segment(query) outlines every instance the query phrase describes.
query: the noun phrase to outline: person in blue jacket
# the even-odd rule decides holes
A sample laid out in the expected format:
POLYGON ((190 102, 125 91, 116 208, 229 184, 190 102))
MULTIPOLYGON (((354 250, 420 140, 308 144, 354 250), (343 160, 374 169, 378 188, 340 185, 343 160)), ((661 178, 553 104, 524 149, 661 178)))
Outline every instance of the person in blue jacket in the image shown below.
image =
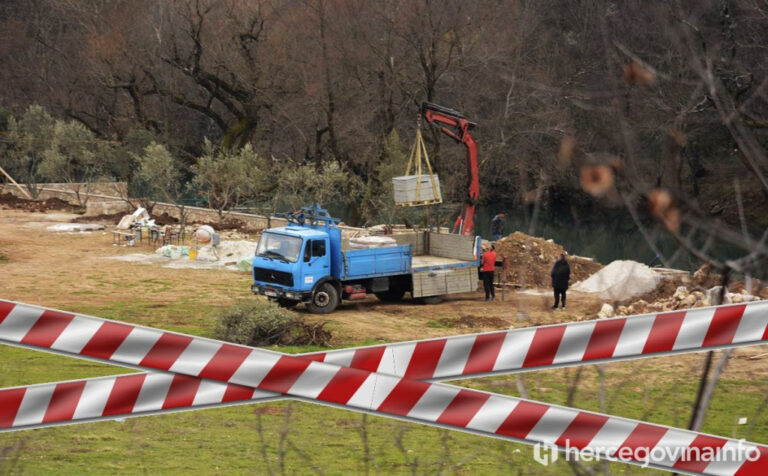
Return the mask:
POLYGON ((504 223, 503 222, 506 216, 505 212, 501 212, 494 216, 491 222, 491 233, 495 242, 502 238, 503 234, 504 223))

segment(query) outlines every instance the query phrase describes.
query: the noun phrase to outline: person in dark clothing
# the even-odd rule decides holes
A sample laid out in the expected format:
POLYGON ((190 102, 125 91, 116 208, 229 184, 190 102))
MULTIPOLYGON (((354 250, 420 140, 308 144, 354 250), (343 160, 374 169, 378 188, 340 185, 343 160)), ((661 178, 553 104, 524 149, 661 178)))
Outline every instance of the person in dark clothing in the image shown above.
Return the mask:
POLYGON ((491 249, 482 253, 481 262, 481 275, 484 287, 485 295, 485 301, 495 301, 495 290, 493 284, 494 274, 497 255, 495 251, 495 247, 491 244, 491 249))
POLYGON ((503 235, 503 229, 504 225, 503 221, 506 216, 504 212, 501 212, 494 216, 491 222, 491 233, 493 237, 494 241, 498 241, 503 235))
POLYGON ((562 299, 562 309, 566 309, 566 292, 568 288, 570 273, 570 267, 566 259, 566 254, 561 254, 559 259, 554 264, 550 274, 552 279, 552 284, 554 291, 554 304, 553 309, 557 309, 560 299, 562 299))

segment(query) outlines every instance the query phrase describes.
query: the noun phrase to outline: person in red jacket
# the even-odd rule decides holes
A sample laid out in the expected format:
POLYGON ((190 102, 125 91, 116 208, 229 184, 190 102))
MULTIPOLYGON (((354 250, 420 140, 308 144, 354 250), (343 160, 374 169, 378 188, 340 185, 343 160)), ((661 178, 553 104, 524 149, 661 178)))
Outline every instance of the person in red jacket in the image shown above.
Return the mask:
POLYGON ((495 250, 495 246, 491 244, 491 250, 482 253, 481 262, 481 275, 485 292, 485 301, 495 301, 495 292, 493 284, 495 265, 497 257, 495 250))

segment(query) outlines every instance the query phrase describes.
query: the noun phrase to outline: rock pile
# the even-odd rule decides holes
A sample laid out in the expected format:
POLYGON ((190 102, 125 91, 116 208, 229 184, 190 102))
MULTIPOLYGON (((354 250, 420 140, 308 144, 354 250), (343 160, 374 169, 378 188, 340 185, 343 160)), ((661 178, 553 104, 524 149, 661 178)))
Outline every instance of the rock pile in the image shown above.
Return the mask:
MULTIPOLYGON (((527 287, 547 287, 551 285, 550 272, 553 264, 565 250, 562 246, 553 241, 531 236, 521 232, 515 232, 495 242, 496 249, 499 259, 507 258, 509 265, 505 281, 527 287)), ((588 258, 570 256, 568 260, 571 268, 571 283, 585 279, 602 268, 601 264, 588 258)))
MULTIPOLYGON (((643 299, 639 299, 627 305, 620 305, 614 310, 612 305, 606 303, 598 314, 599 317, 613 317, 613 315, 621 316, 669 311, 684 309, 704 307, 720 304, 721 286, 715 286, 705 291, 690 290, 685 286, 678 286, 672 295, 650 302, 643 299)), ((723 292, 723 304, 750 302, 760 300, 759 296, 752 295, 743 289, 739 292, 723 292)))

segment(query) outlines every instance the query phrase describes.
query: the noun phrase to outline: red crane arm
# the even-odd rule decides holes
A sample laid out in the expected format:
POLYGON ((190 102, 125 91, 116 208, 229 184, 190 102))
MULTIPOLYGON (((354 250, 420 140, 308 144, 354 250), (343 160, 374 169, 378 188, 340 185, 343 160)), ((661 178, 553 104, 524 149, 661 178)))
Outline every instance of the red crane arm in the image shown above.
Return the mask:
POLYGON ((458 142, 465 144, 467 151, 467 161, 468 193, 459 216, 454 226, 454 231, 469 236, 474 233, 474 213, 479 197, 479 180, 476 142, 469 131, 477 125, 467 120, 460 112, 430 103, 424 102, 422 106, 422 115, 430 123, 450 127, 440 127, 440 131, 458 142))

